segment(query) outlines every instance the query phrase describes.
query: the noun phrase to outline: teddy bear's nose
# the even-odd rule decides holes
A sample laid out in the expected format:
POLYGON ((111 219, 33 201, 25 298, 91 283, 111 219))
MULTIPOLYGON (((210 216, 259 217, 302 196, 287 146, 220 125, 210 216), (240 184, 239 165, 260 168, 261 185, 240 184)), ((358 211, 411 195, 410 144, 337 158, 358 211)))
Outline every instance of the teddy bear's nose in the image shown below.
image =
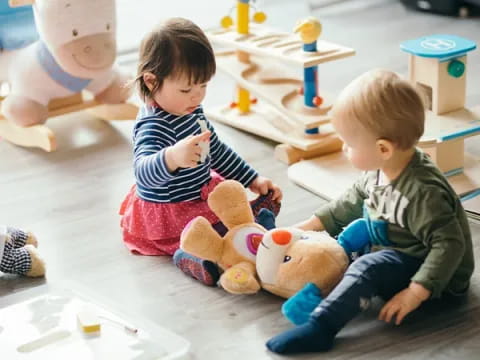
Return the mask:
POLYGON ((275 244, 276 243, 278 245, 287 245, 290 241, 292 237, 292 235, 289 231, 285 230, 274 230, 271 234, 271 236, 275 244))

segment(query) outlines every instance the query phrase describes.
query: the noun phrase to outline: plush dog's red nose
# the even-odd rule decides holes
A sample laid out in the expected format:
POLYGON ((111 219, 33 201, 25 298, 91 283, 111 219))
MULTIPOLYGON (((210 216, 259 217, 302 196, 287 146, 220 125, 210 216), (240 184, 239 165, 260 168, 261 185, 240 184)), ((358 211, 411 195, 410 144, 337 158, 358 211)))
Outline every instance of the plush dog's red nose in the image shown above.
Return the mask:
POLYGON ((275 243, 279 245, 287 245, 291 241, 292 235, 289 231, 285 230, 276 230, 272 231, 271 236, 274 242, 275 243))

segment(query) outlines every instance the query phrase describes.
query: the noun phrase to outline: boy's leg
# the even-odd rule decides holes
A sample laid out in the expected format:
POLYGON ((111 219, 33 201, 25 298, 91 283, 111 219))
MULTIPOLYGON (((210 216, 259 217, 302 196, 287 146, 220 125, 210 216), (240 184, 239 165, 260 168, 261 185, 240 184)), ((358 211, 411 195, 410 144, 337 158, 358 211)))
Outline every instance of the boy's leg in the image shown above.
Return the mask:
POLYGON ((387 249, 364 255, 351 264, 343 278, 333 291, 326 297, 314 311, 307 323, 278 335, 267 342, 267 347, 274 352, 284 354, 290 354, 304 352, 328 351, 332 346, 335 335, 352 319, 360 312, 368 307, 371 299, 376 295, 391 296, 408 286, 411 278, 421 265, 422 261, 394 250, 387 249))
POLYGON ((185 252, 181 249, 178 249, 175 253, 173 257, 173 262, 181 271, 208 286, 215 286, 219 279, 220 275, 218 267, 216 264, 210 261, 201 259, 189 254, 185 252))

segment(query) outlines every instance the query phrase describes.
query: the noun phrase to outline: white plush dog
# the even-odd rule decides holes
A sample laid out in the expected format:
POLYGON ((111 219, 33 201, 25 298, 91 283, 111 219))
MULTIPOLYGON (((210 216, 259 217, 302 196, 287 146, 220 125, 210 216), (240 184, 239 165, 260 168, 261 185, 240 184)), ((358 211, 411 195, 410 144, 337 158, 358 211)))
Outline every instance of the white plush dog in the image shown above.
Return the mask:
POLYGON ((116 46, 115 32, 116 28, 115 0, 10 0, 11 7, 33 4, 36 26, 40 36, 40 40, 24 48, 0 53, 0 82, 9 82, 11 91, 2 104, 2 113, 7 119, 23 126, 45 123, 48 116, 48 104, 52 99, 65 97, 86 90, 94 94, 96 99, 103 103, 123 103, 130 97, 130 91, 124 85, 128 77, 115 68, 116 46))

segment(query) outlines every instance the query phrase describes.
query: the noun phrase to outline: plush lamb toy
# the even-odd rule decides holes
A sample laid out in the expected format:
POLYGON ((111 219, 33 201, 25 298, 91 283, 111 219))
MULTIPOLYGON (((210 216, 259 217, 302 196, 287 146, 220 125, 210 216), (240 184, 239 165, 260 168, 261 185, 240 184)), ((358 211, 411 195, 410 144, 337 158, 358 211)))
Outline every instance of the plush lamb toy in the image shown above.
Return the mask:
POLYGON ((30 277, 39 277, 45 275, 45 263, 40 257, 36 248, 37 246, 37 239, 33 234, 22 231, 22 230, 0 225, 0 271, 4 273, 24 275, 30 277))
POLYGON ((347 255, 340 245, 330 237, 317 233, 303 232, 292 229, 276 229, 268 232, 261 226, 255 223, 247 198, 246 192, 242 185, 232 180, 227 180, 218 185, 208 198, 208 204, 229 230, 224 238, 220 237, 207 220, 198 216, 186 227, 181 236, 181 248, 192 255, 215 262, 225 271, 220 278, 220 283, 225 290, 234 294, 254 294, 262 287, 271 292, 283 297, 288 297, 301 290, 304 285, 311 282, 317 284, 326 295, 341 278, 348 264, 347 255))
POLYGON ((103 103, 123 103, 130 97, 130 91, 124 85, 129 78, 122 74, 113 66, 116 55, 116 47, 115 30, 116 26, 115 11, 115 0, 9 0, 11 7, 33 5, 35 20, 40 39, 24 48, 0 53, 0 82, 9 82, 11 91, 2 103, 2 112, 5 117, 19 125, 26 126, 44 123, 48 117, 48 105, 51 99, 66 97, 87 90, 95 95, 95 99, 103 103))

